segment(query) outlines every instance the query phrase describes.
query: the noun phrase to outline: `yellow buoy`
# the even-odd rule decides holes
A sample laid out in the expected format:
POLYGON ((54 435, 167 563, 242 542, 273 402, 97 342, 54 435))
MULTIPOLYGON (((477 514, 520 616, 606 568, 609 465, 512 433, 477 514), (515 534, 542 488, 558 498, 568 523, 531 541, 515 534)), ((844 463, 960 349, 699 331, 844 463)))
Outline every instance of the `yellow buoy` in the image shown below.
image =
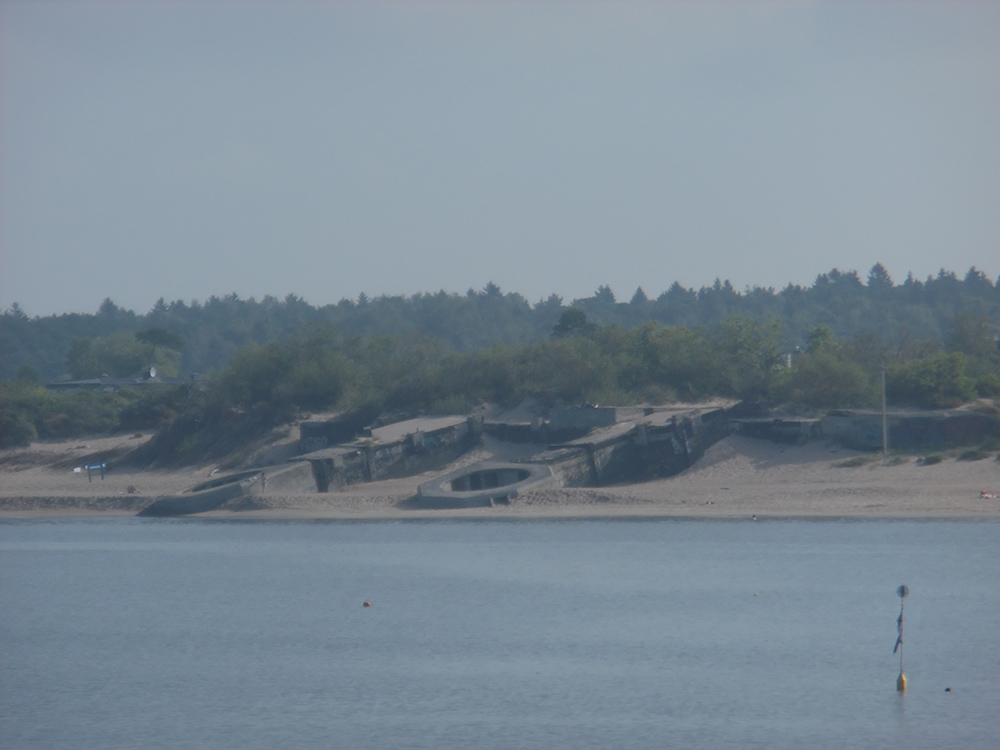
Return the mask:
POLYGON ((907 679, 905 675, 901 672, 898 677, 896 685, 899 692, 905 692, 907 685, 907 679))

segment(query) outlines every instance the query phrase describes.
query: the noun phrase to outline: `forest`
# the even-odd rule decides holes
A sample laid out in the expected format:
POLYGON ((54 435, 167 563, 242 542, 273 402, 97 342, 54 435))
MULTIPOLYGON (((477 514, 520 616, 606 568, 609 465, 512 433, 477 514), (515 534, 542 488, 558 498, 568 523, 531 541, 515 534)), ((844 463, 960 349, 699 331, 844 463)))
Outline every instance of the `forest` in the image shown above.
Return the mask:
POLYGON ((942 408, 1000 395, 1000 285, 973 268, 962 278, 945 270, 921 282, 911 276, 897 285, 879 263, 863 279, 854 271, 821 273, 811 287, 736 290, 726 281, 694 291, 675 284, 654 300, 638 289, 628 302, 618 302, 610 288, 602 285, 592 297, 566 302, 554 295, 533 305, 516 293, 505 293, 492 283, 463 295, 444 293, 357 299, 317 308, 296 297, 241 300, 236 294, 192 303, 158 301, 148 313, 137 314, 105 300, 96 313, 31 318, 16 304, 0 316, 0 446, 21 445, 35 440, 159 428, 183 437, 173 441, 176 461, 207 451, 208 436, 235 429, 250 435, 290 421, 303 412, 333 410, 369 416, 385 411, 404 413, 463 413, 483 402, 512 404, 529 395, 550 403, 662 403, 717 397, 790 405, 807 411, 879 405, 883 370, 891 405, 942 408), (68 378, 141 377, 153 364, 167 382, 106 391, 52 392, 44 384, 68 378))

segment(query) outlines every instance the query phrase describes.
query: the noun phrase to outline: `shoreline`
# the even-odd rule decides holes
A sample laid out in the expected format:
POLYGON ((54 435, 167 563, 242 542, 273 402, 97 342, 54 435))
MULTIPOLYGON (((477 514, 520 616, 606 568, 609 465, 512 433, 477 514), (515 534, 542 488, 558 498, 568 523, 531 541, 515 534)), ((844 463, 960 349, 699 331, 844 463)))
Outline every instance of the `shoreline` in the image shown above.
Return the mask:
MULTIPOLYGON (((282 512, 203 514, 165 518, 142 519, 148 522, 179 521, 215 521, 257 523, 418 523, 431 521, 464 522, 529 523, 600 521, 643 521, 742 522, 752 523, 800 521, 846 523, 851 522, 924 522, 967 523, 1000 522, 1000 514, 944 515, 913 515, 909 514, 887 515, 864 514, 842 515, 838 514, 820 515, 757 515, 756 521, 744 516, 655 513, 641 512, 581 513, 578 509, 570 508, 561 513, 491 515, 423 513, 400 515, 385 514, 367 515, 328 514, 323 515, 306 512, 298 514, 282 512)), ((135 514, 118 512, 92 511, 69 512, 42 510, 29 510, 8 513, 0 511, 0 523, 43 521, 47 522, 98 519, 139 518, 135 514)))
MULTIPOLYGON (((771 520, 784 519, 849 520, 854 519, 992 521, 1000 518, 1000 499, 981 497, 981 491, 996 493, 1000 487, 1000 463, 995 456, 978 461, 959 461, 950 456, 935 465, 919 465, 912 456, 889 467, 875 461, 844 467, 845 460, 866 455, 817 440, 803 445, 783 445, 734 435, 712 446, 694 466, 673 477, 637 484, 590 488, 568 488, 541 490, 515 498, 511 504, 492 507, 435 510, 416 507, 412 500, 420 484, 460 466, 501 455, 506 446, 487 443, 440 470, 412 477, 350 486, 327 493, 289 494, 257 494, 212 511, 180 518, 216 520, 304 521, 501 520, 642 519, 771 520)), ((204 466, 175 471, 110 471, 105 480, 88 481, 85 473, 73 472, 74 457, 82 450, 103 450, 126 442, 126 438, 108 438, 85 445, 47 444, 16 452, 6 451, 0 466, 0 520, 133 516, 158 497, 181 493, 218 471, 216 467, 204 466)))

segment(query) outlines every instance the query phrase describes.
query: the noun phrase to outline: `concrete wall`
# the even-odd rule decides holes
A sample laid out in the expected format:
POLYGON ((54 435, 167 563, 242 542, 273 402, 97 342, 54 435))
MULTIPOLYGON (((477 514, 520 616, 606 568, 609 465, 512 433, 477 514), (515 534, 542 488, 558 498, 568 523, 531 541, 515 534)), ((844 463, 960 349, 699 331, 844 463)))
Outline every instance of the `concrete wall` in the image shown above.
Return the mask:
POLYGON ((540 421, 535 422, 515 423, 484 422, 483 429, 485 433, 499 440, 506 442, 526 444, 535 443, 544 443, 548 431, 543 431, 540 421))
POLYGON ((296 461, 282 466, 265 468, 262 472, 266 477, 266 487, 259 481, 252 486, 252 491, 256 494, 289 493, 293 494, 317 492, 316 481, 310 463, 305 461, 296 461))
MULTIPOLYGON (((784 419, 734 419, 732 423, 733 432, 748 437, 769 440, 773 442, 792 444, 822 436, 822 427, 819 419, 788 420, 784 419)), ((882 440, 879 433, 879 445, 882 440)))
POLYGON ((307 460, 312 470, 318 492, 324 493, 342 486, 364 482, 370 480, 367 455, 362 448, 329 451, 327 455, 308 457, 307 460))
POLYGON ((595 486, 597 482, 597 477, 589 449, 584 445, 550 448, 532 457, 531 461, 535 463, 545 463, 551 466, 552 471, 558 485, 566 487, 578 487, 595 486))

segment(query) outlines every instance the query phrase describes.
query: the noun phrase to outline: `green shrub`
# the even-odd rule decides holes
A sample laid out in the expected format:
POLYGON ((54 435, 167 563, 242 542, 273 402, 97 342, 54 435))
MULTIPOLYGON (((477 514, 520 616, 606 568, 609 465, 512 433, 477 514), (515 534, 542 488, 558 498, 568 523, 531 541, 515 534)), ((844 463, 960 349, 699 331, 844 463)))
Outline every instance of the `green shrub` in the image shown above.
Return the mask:
POLYGON ((967 359, 962 353, 939 353, 938 354, 898 364, 889 370, 887 387, 890 400, 895 403, 910 404, 929 409, 952 408, 976 397, 975 381, 966 374, 967 359))
POLYGON ((453 395, 431 403, 426 410, 429 415, 457 415, 466 414, 474 408, 475 404, 467 397, 459 395, 453 395))
POLYGON ((38 438, 34 425, 22 414, 5 411, 0 411, 0 448, 26 447, 38 438))
POLYGON ((976 379, 975 388, 980 397, 994 397, 1000 395, 1000 375, 993 373, 988 373, 976 379))
POLYGON ((922 465, 927 466, 937 464, 941 462, 944 458, 939 454, 930 454, 920 459, 918 463, 922 465))
POLYGON ((993 435, 989 435, 981 442, 980 447, 981 450, 989 452, 994 452, 1000 450, 1000 437, 993 435))

